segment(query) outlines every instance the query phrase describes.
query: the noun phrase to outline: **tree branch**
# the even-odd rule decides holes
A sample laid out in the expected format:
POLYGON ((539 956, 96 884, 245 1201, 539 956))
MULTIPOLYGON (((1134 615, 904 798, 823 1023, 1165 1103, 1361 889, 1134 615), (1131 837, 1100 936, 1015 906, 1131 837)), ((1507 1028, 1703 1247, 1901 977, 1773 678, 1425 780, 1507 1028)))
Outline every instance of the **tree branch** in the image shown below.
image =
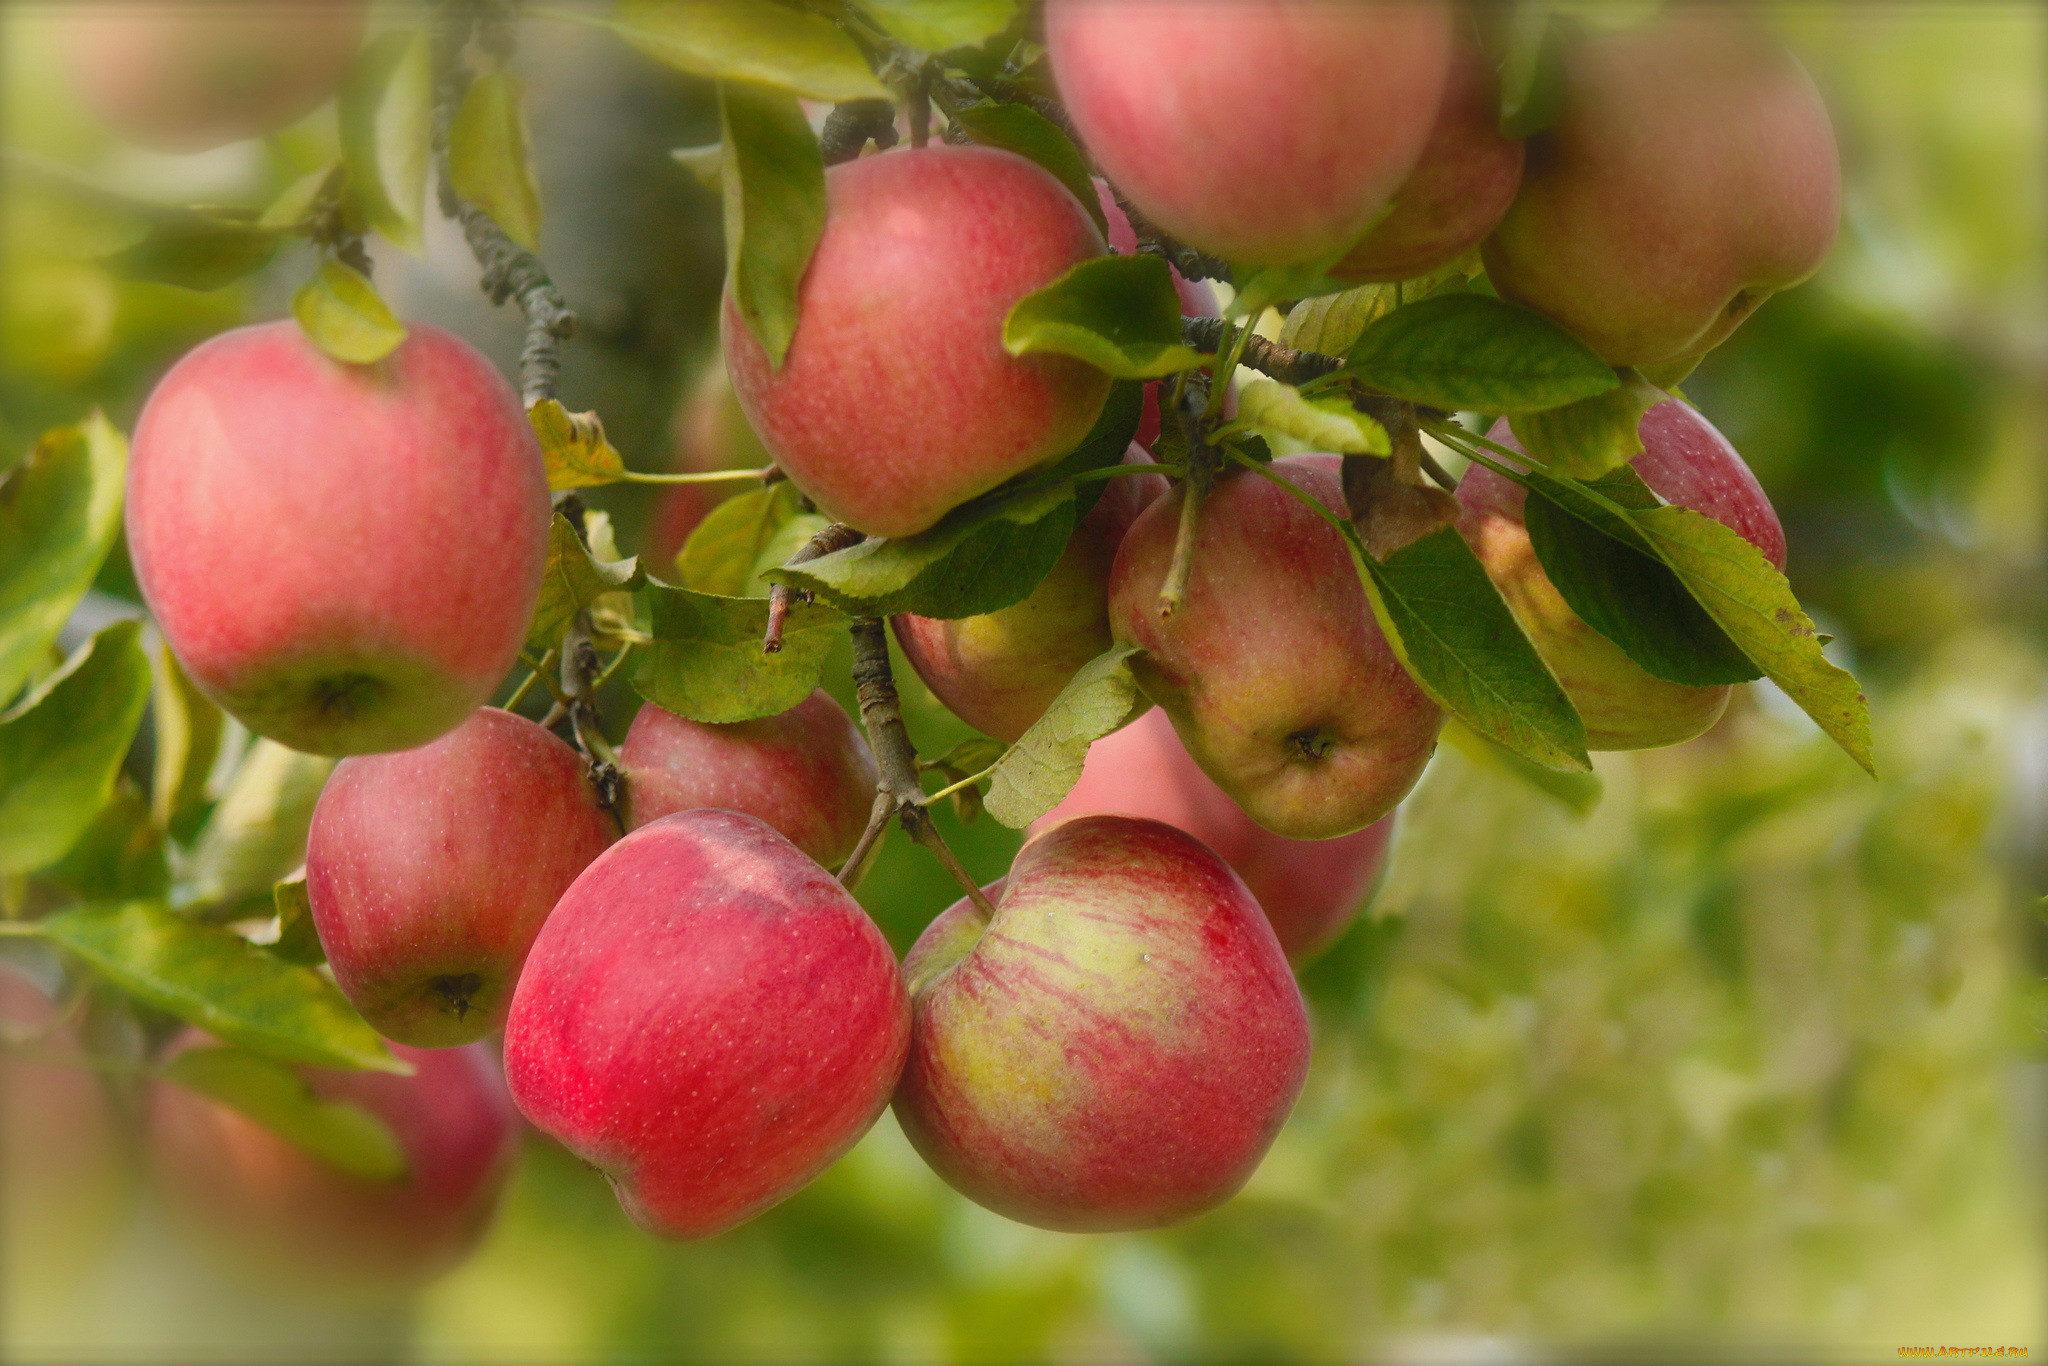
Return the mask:
MULTIPOLYGON (((1297 350, 1280 345, 1253 334, 1246 340, 1239 362, 1283 383, 1299 386, 1324 377, 1343 367, 1342 358, 1317 352, 1297 350)), ((1225 337, 1225 320, 1218 318, 1183 318, 1183 332, 1185 343, 1193 349, 1214 354, 1225 337)))
MULTIPOLYGON (((785 568, 802 564, 865 540, 864 534, 842 524, 833 523, 819 531, 784 564, 785 568)), ((764 654, 780 652, 785 619, 792 602, 810 597, 808 593, 777 582, 770 589, 768 614, 763 643, 764 654)))

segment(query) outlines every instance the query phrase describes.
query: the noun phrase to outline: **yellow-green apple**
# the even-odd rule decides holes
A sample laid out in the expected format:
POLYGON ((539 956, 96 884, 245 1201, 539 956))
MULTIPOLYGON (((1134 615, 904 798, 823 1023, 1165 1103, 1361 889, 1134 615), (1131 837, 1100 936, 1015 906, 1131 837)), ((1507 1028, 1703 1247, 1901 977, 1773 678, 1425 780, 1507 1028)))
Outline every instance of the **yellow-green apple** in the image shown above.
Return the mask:
POLYGON ((1266 0, 1047 0, 1043 24, 1051 69, 1074 125, 1104 173, 1150 220, 1190 245, 1245 265, 1284 265, 1325 261, 1367 232, 1414 166, 1428 136, 1444 83, 1451 40, 1450 9, 1434 0, 1266 0))
MULTIPOLYGON (((1142 508, 1166 492, 1166 480, 1155 474, 1135 474, 1108 479, 1097 502, 1079 524, 1055 566, 1024 600, 989 614, 947 621, 903 614, 891 619, 902 652, 937 698, 957 716, 985 734, 1012 744, 1040 717, 1082 666, 1112 646, 1107 600, 1108 575, 1121 539, 1142 508)), ((1126 456, 1127 463, 1150 463, 1149 453, 1134 445, 1126 456)))
POLYGON ((306 855, 306 882, 313 920, 338 985, 369 1023, 387 1037, 418 1047, 450 1047, 478 1040, 500 1028, 527 951, 558 897, 618 833, 612 818, 598 803, 581 758, 568 744, 530 720, 496 708, 483 708, 451 732, 418 749, 348 758, 337 765, 315 806, 306 855))
POLYGON ((530 1121, 608 1177, 628 1215, 650 1231, 676 1238, 703 1238, 733 1227, 794 1193, 855 1143, 879 1115, 901 1073, 909 1032, 909 1004, 894 957, 875 925, 833 877, 763 821, 731 811, 698 809, 667 816, 628 834, 591 865, 563 897, 535 944, 517 990, 505 1037, 505 1066, 515 1100, 530 1121))
POLYGON ((150 3, 71 4, 61 7, 60 46, 74 85, 84 104, 108 127, 138 145, 163 152, 190 153, 273 132, 305 116, 334 95, 358 52, 368 18, 368 0, 270 0, 262 4, 221 3, 217 0, 154 0, 150 3))
POLYGON ((417 747, 454 727, 487 700, 516 658, 538 595, 549 517, 546 475, 537 442, 516 395, 481 353, 444 331, 419 324, 386 360, 362 367, 326 357, 292 321, 240 328, 209 340, 182 358, 155 387, 137 423, 128 484, 126 531, 143 595, 170 645, 198 687, 251 729, 302 751, 340 755, 417 747))
MULTIPOLYGON (((673 421, 674 469, 687 473, 767 466, 772 460, 735 398, 723 359, 715 356, 693 385, 673 421)), ((691 533, 716 505, 749 486, 742 482, 670 485, 663 488, 651 521, 646 558, 652 565, 670 566, 691 533)))
POLYGON ((914 1001, 913 1043, 894 1106, 907 1136, 938 1173, 971 1199, 1020 1222, 1071 1232, 1155 1228, 1185 1220, 1228 1200, 1246 1181, 1290 1112, 1305 1077, 1311 1042, 1302 1000, 1271 928, 1244 884, 1218 856, 1188 834, 1156 821, 1090 815, 1066 822, 1028 841, 1004 881, 991 919, 964 899, 932 922, 904 962, 914 1001))
MULTIPOLYGON (((1190 755, 1256 823, 1292 839, 1328 839, 1362 829, 1386 816, 1416 782, 1435 747, 1442 711, 1411 678, 1380 631, 1341 536, 1281 488, 1250 473, 1220 479, 1200 512, 1188 585, 1177 611, 1162 616, 1158 600, 1173 552, 1185 489, 1178 488, 1143 511, 1123 540, 1111 576, 1110 615, 1116 640, 1143 648, 1130 664, 1144 692, 1166 710, 1190 755)), ((1310 454, 1275 461, 1272 470, 1331 509, 1345 508, 1336 455, 1310 454)))
POLYGON ((1371 900, 1383 877, 1396 817, 1391 814, 1352 834, 1321 841, 1292 840, 1270 833, 1251 820, 1191 759, 1163 711, 1156 707, 1122 729, 1092 744, 1079 781, 1063 800, 1030 828, 1036 834, 1080 815, 1109 814, 1159 820, 1194 836, 1229 864, 1258 901, 1291 963, 1305 963, 1337 939, 1371 900))
POLYGON ((651 703, 642 704, 618 753, 627 781, 631 825, 636 828, 680 811, 714 807, 750 815, 768 824, 821 866, 836 867, 850 855, 866 825, 876 795, 877 773, 870 749, 854 722, 834 699, 819 689, 797 706, 777 716, 722 725, 688 720, 651 703))
POLYGON ((1522 177, 1525 144, 1500 132, 1498 83, 1476 43, 1462 38, 1454 45, 1448 77, 1434 123, 1416 166, 1394 194, 1391 208, 1329 273, 1335 278, 1351 282, 1394 281, 1416 278, 1454 262, 1478 246, 1507 212, 1522 177))
MULTIPOLYGON (((343 1172, 219 1101, 166 1080, 154 1084, 149 1108, 147 1146, 150 1170, 168 1206, 223 1256, 248 1270, 318 1292, 408 1288, 451 1268, 469 1254, 489 1224, 517 1152, 519 1124, 494 1061, 480 1044, 459 1049, 419 1050, 399 1045, 392 1051, 415 1069, 410 1077, 381 1072, 296 1069, 317 1099, 357 1105, 387 1125, 408 1163, 404 1177, 386 1183, 343 1172)), ((190 1029, 173 1042, 169 1056, 212 1044, 206 1035, 190 1029)))
POLYGON ((106 1255, 116 1238, 129 1184, 114 1106, 66 1011, 25 967, 0 959, 0 1025, 8 1036, 0 1048, 0 1237, 0 1289, 6 1292, 12 1343, 41 1314, 65 1303, 68 1292, 106 1255))
POLYGON ((827 170, 827 224, 800 285, 795 336, 778 370, 727 296, 721 312, 721 334, 734 389, 754 428, 783 471, 825 514, 874 536, 902 537, 926 529, 954 506, 1078 445, 1099 415, 1110 381, 1101 371, 1068 357, 1040 353, 1013 358, 1002 346, 1003 321, 1013 305, 1105 248, 1083 206, 1050 173, 1014 153, 986 147, 934 145, 859 158, 827 170))
POLYGON ((1514 204, 1484 248, 1488 276, 1503 297, 1549 314, 1616 366, 1653 366, 1702 354, 1717 345, 1772 292, 1797 284, 1817 270, 1833 242, 1840 210, 1841 178, 1828 112, 1808 75, 1769 34, 1753 7, 1685 0, 1640 26, 1590 38, 1566 50, 1561 110, 1554 125, 1530 141, 1528 168, 1514 204))
MULTIPOLYGON (((1585 721, 1589 748, 1600 750, 1642 749, 1676 744, 1705 732, 1728 704, 1729 686, 1690 686, 1653 677, 1586 623, 1564 602, 1537 559, 1524 523, 1526 492, 1520 485, 1477 464, 1467 470, 1458 487, 1459 527, 1585 721)), ((1638 425, 1644 449, 1632 464, 1649 488, 1670 504, 1694 509, 1738 531, 1781 570, 1787 553, 1783 532, 1768 498, 1738 453, 1700 413, 1679 401, 1666 401, 1651 408, 1638 425)), ((1521 450, 1504 419, 1490 434, 1495 442, 1521 450)))

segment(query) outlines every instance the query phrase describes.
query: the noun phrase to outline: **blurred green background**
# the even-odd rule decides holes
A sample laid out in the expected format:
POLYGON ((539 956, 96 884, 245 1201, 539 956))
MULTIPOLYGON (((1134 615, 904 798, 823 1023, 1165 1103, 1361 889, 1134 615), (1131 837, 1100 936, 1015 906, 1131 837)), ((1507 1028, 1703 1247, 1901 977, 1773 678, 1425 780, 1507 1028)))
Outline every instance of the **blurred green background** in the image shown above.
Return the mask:
MULTIPOLYGON (((407 1303, 302 1302, 239 1285, 194 1256, 131 1181, 9 1223, 0 1341, 8 1360, 1421 1361, 1863 1358, 1917 1345, 2042 1346, 2045 928, 2035 909, 2047 875, 2048 339, 2043 291, 2048 12, 2031 4, 1838 3, 1779 7, 1782 23, 1828 93, 1850 174, 1842 240, 1817 280, 1771 303, 1685 385, 1752 463, 1785 518, 1796 589, 1872 694, 1883 782, 1872 785, 1768 685, 1753 685, 1713 734, 1670 752, 1599 756, 1605 798, 1586 818, 1447 745, 1406 807, 1392 876, 1369 916, 1305 979, 1318 1025, 1315 1069, 1303 1104, 1243 1197, 1185 1228, 1154 1236, 1078 1237, 1027 1230, 967 1204, 926 1171, 888 1119, 828 1176, 759 1221, 703 1246, 662 1245, 629 1226, 598 1176, 535 1140, 494 1231, 471 1263, 407 1303)), ((632 464, 668 465, 677 402, 703 364, 720 269, 716 205, 666 154, 716 137, 707 91, 581 29, 535 22, 523 51, 549 218, 543 252, 585 322, 562 384, 570 408, 597 408, 632 464)), ((279 316, 311 258, 289 251, 253 281, 208 294, 118 280, 1 183, 0 464, 97 403, 126 426, 157 373, 195 340, 244 319, 279 316)), ((48 54, 48 5, 0 7, 4 142, 166 201, 262 204, 333 145, 325 114, 273 141, 174 161, 112 145, 77 112, 48 54)), ((425 261, 380 254, 378 283, 402 314, 456 327, 510 366, 519 328, 474 291, 474 266, 450 232, 433 232, 425 261)), ((942 871, 897 839, 860 893, 900 948, 954 895, 942 871)), ((1000 873, 1017 839, 986 820, 964 829, 945 830, 978 873, 1000 873)), ((902 670, 915 736, 928 754, 964 735, 902 670)), ((652 500, 605 489, 628 552, 644 544, 652 500)), ((117 553, 87 611, 117 614, 134 591, 117 553)), ((614 693, 607 726, 621 732, 633 702, 614 693)))

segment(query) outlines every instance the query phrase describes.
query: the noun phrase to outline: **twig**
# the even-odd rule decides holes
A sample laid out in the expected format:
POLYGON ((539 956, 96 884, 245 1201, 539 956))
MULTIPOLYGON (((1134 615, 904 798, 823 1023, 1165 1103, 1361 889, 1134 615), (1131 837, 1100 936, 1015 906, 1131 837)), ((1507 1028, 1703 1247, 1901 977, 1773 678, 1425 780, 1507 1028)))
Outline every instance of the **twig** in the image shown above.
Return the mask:
POLYGON ((449 131, 471 80, 462 55, 482 16, 482 0, 439 0, 432 17, 433 105, 431 144, 436 171, 437 200, 442 214, 458 222, 482 271, 480 286, 496 305, 515 299, 528 322, 521 358, 521 395, 527 407, 555 395, 560 365, 559 343, 575 331, 576 319, 537 255, 516 244, 486 212, 456 194, 449 165, 449 131))
POLYGON ((546 688, 557 703, 566 707, 568 700, 558 684, 548 674, 558 661, 558 652, 551 648, 537 661, 529 659, 523 651, 520 656, 521 662, 527 664, 530 671, 529 676, 506 702, 504 710, 514 710, 537 683, 546 688))
MULTIPOLYGON (((893 813, 911 838, 928 850, 964 888, 969 899, 984 917, 992 917, 994 908, 973 877, 945 843, 924 806, 916 754, 903 721, 888 652, 886 629, 880 617, 861 617, 851 624, 854 651, 853 673, 863 725, 877 763, 879 792, 871 827, 893 813)), ((856 853, 863 856, 873 841, 865 832, 856 853)))
POLYGON ((895 107, 890 101, 882 99, 860 99, 837 104, 827 116, 820 137, 820 146, 824 164, 830 166, 853 160, 860 155, 869 141, 873 141, 879 150, 889 150, 898 142, 895 107))
MULTIPOLYGON (((865 540, 864 534, 842 524, 833 523, 819 531, 784 564, 785 568, 802 564, 865 540)), ((791 605, 800 596, 808 599, 808 593, 778 582, 770 588, 767 622, 763 642, 764 653, 778 653, 782 647, 782 633, 786 617, 791 605)))
MULTIPOLYGON (((1252 334, 1244 345, 1238 362, 1284 383, 1300 386, 1342 369, 1344 362, 1340 357, 1286 347, 1252 334)), ((1183 318, 1184 342, 1193 349, 1213 355, 1224 341, 1228 324, 1221 318, 1183 318)))

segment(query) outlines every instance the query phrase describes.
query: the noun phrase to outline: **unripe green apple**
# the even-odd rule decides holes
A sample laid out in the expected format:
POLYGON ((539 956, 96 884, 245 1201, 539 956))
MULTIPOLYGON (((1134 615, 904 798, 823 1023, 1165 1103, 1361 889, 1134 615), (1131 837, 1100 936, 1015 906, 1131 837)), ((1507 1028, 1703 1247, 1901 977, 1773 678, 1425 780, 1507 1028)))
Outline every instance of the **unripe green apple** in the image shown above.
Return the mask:
POLYGON ((1244 265, 1284 265, 1326 260, 1366 233, 1414 166, 1428 136, 1443 88, 1451 38, 1450 10, 1434 0, 1266 0, 1047 0, 1043 19, 1049 62, 1072 122, 1103 171, 1145 215, 1185 243, 1244 265))
MULTIPOLYGON (((1418 779, 1435 747, 1442 711, 1411 678, 1380 630, 1341 536, 1286 492, 1255 474, 1239 473, 1220 478, 1200 513, 1188 586, 1177 611, 1162 617, 1158 599, 1173 554, 1184 487, 1149 506, 1125 537, 1111 575, 1111 621, 1116 640, 1143 647, 1130 665, 1145 693, 1166 710, 1190 755, 1261 827, 1292 839, 1326 839, 1363 829, 1387 815, 1418 779)), ((1312 454, 1274 461, 1273 470, 1335 510, 1345 507, 1337 456, 1312 454)))
POLYGON ((1245 886, 1220 858, 1187 834, 1155 821, 1090 815, 1061 824, 1026 843, 1000 889, 992 920, 964 899, 932 923, 904 962, 914 1001, 913 1043, 894 1106, 906 1135, 940 1175, 975 1201, 1018 1221, 1062 1231, 1107 1231, 1158 1227, 1186 1220, 1229 1199, 1246 1181, 1290 1112, 1306 1074, 1310 1044, 1306 1010, 1271 928, 1245 886))
POLYGON ((1292 840, 1273 834, 1252 821, 1188 755, 1165 712, 1156 708, 1090 747, 1080 779, 1063 800, 1030 828, 1034 835, 1071 818, 1092 814, 1111 814, 1159 820, 1194 836, 1230 865, 1258 901, 1291 963, 1306 963, 1339 938, 1371 900, 1384 875, 1396 817, 1392 813, 1360 831, 1328 840, 1292 840))
MULTIPOLYGON (((1154 474, 1120 476, 1107 481, 1098 501, 1074 532, 1060 560, 1025 600, 992 613, 950 621, 901 614, 891 619, 897 641, 918 675, 949 710, 984 734, 1012 744, 1038 720, 1080 668, 1112 645, 1107 599, 1109 572, 1122 537, 1145 506, 1166 492, 1166 480, 1154 474)), ((1149 453, 1134 445, 1125 457, 1128 463, 1150 463, 1149 453)))
POLYGON ((307 892, 316 929, 338 985, 372 1026, 389 1038, 420 1047, 448 1047, 473 1042, 501 1028, 526 953, 559 896, 618 833, 613 819, 598 803, 581 759, 568 744, 529 720, 496 708, 483 708, 451 732, 418 749, 348 758, 335 767, 315 807, 306 856, 307 892))
POLYGON ((1546 312, 1615 366, 1651 366, 1703 354, 1721 342, 1772 292, 1797 284, 1818 269, 1833 242, 1840 211, 1842 179, 1828 112, 1810 78, 1747 6, 1682 0, 1642 26, 1588 38, 1566 51, 1562 106, 1554 126, 1531 140, 1528 165, 1517 200, 1483 250, 1488 276, 1503 298, 1546 312))
POLYGON ((895 959, 879 930, 841 885, 781 835, 750 815, 701 808, 667 816, 630 833, 602 855, 564 895, 536 942, 520 980, 505 1036, 505 1065, 514 1098, 529 1120, 607 1176, 629 1216, 652 1232, 675 1238, 709 1237, 753 1217, 801 1188, 856 1142, 880 1114, 901 1073, 909 1032, 909 1004, 895 959))
MULTIPOLYGON (((342 1172, 220 1101, 165 1080, 153 1085, 149 1109, 146 1153, 156 1186, 172 1211, 222 1258, 263 1279, 322 1294, 409 1288, 450 1269, 469 1254, 488 1226, 517 1154, 520 1127, 495 1063, 482 1046, 418 1051, 398 1044, 393 1053, 415 1069, 409 1077, 380 1072, 296 1068, 317 1099, 360 1105, 388 1127, 407 1160, 408 1172, 397 1182, 380 1182, 342 1172)), ((180 1035, 168 1057, 213 1042, 195 1028, 180 1035)))
POLYGON ((1399 281, 1419 277, 1454 262, 1478 246, 1497 225, 1517 195, 1524 162, 1524 143, 1499 131, 1499 86, 1476 43, 1464 38, 1455 43, 1443 97, 1416 166, 1394 195, 1390 210, 1329 274, 1347 282, 1399 281))
POLYGON ((680 811, 716 807, 761 819, 823 867, 836 868, 851 854, 865 828, 876 796, 877 772, 870 749, 855 723, 832 697, 818 689, 796 707, 770 718, 720 724, 692 721, 648 702, 638 710, 618 754, 627 782, 631 823, 634 829, 680 811))
MULTIPOLYGON (((1458 489, 1459 528, 1585 721, 1589 748, 1596 750, 1644 749, 1681 743, 1706 731, 1726 708, 1730 687, 1685 685, 1655 678, 1575 614, 1554 587, 1536 557, 1524 521, 1527 493, 1520 485, 1476 464, 1465 472, 1458 489)), ((1682 402, 1668 401, 1651 408, 1638 427, 1645 448, 1632 465, 1648 486, 1668 503, 1703 513, 1741 533, 1782 571, 1786 552, 1784 534, 1767 496, 1737 452, 1703 416, 1682 402)), ((1492 440, 1516 450, 1522 449, 1504 420, 1491 432, 1492 440)))
POLYGON ((125 514, 127 538, 144 598, 187 673, 206 694, 251 729, 304 752, 341 755, 411 748, 451 730, 488 699, 517 657, 536 603, 546 551, 549 505, 542 454, 516 394, 481 354, 446 331, 419 324, 387 359, 364 367, 334 361, 289 321, 240 328, 206 341, 174 365, 152 392, 135 429, 125 514))
POLYGON ((142 146, 165 152, 196 152, 276 131, 306 115, 334 95, 360 46, 368 15, 368 0, 267 0, 263 3, 221 3, 217 0, 152 0, 148 3, 71 3, 61 7, 62 51, 83 102, 114 131, 142 146))
POLYGON ((796 330, 782 367, 776 369, 728 295, 721 312, 721 334, 735 393, 756 431, 783 471, 825 514, 874 536, 902 537, 921 531, 962 502, 1077 446, 1101 411, 1110 379, 1086 363, 1050 353, 1011 357, 1002 345, 1003 322, 1011 306, 1105 249, 1083 206, 1048 172, 1015 154, 988 147, 934 145, 859 158, 827 170, 827 223, 801 284, 796 330))

